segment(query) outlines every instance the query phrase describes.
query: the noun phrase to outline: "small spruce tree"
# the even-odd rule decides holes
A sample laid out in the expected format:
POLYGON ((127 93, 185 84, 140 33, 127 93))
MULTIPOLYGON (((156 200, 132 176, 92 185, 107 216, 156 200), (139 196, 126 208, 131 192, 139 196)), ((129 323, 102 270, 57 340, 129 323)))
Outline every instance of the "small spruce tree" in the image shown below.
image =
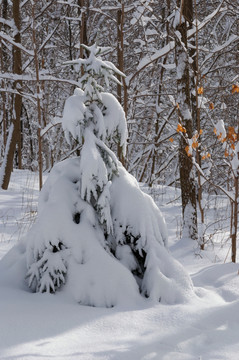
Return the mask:
POLYGON ((127 129, 124 111, 118 101, 112 94, 105 92, 103 86, 109 87, 110 81, 118 82, 115 74, 124 76, 112 63, 102 60, 101 56, 106 49, 95 46, 85 47, 90 56, 86 59, 80 59, 67 63, 77 65, 84 68, 84 75, 80 78, 79 88, 75 89, 73 96, 67 99, 65 104, 62 124, 68 141, 75 138, 81 146, 80 157, 66 160, 56 165, 52 170, 40 194, 38 220, 27 236, 27 277, 32 290, 38 292, 55 292, 61 288, 71 293, 77 301, 83 304, 98 306, 113 306, 123 299, 135 298, 140 293, 154 300, 172 303, 184 300, 192 290, 191 282, 181 265, 172 258, 167 249, 167 230, 163 216, 151 197, 142 192, 135 178, 130 175, 118 160, 114 153, 110 150, 109 145, 113 143, 119 144, 125 153, 127 134, 127 129))

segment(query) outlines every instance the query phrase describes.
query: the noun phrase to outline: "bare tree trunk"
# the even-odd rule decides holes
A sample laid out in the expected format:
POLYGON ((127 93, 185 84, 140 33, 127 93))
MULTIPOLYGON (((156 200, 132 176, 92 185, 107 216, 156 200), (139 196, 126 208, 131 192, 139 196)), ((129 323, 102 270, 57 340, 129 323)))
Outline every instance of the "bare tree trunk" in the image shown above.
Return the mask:
MULTIPOLYGON (((158 132, 162 132, 162 127, 160 131, 160 115, 158 112, 159 107, 160 109, 161 97, 162 87, 163 83, 163 79, 165 71, 165 67, 162 67, 160 73, 158 88, 158 92, 156 106, 156 111, 157 117, 154 128, 155 132, 154 140, 154 144, 155 146, 153 150, 152 161, 150 175, 148 183, 150 187, 152 187, 155 177, 155 171, 158 154, 158 146, 157 144, 160 137, 160 133, 158 132)), ((162 44, 162 47, 166 45, 167 42, 168 44, 169 38, 168 40, 169 30, 168 23, 166 19, 169 14, 170 8, 170 4, 167 0, 167 6, 165 3, 165 5, 162 9, 161 18, 162 16, 162 22, 166 24, 165 25, 167 36, 164 40, 162 44), (167 14, 166 11, 166 5, 167 7, 167 14)), ((167 58, 167 54, 163 60, 163 64, 166 64, 167 58)))
MULTIPOLYGON (((121 9, 117 9, 117 51, 118 65, 118 69, 122 72, 124 72, 124 20, 124 16, 125 18, 124 9, 124 2, 121 1, 121 9)), ((128 103, 127 94, 127 86, 124 78, 122 79, 118 79, 121 80, 123 84, 123 98, 122 95, 122 87, 118 83, 117 88, 117 94, 119 102, 122 104, 126 115, 127 117, 127 101, 128 103)))
MULTIPOLYGON (((85 1, 88 1, 86 0, 78 0, 79 8, 79 15, 81 19, 80 26, 80 44, 84 44, 86 45, 88 44, 87 33, 87 16, 85 6, 85 1)), ((80 48, 80 58, 84 58, 84 50, 82 46, 80 48)), ((81 69, 81 73, 82 75, 84 74, 84 70, 82 65, 81 69)))
MULTIPOLYGON (((191 93, 192 108, 192 112, 193 128, 197 130, 198 134, 200 134, 201 128, 200 108, 198 102, 198 94, 197 90, 199 87, 200 82, 200 78, 198 62, 198 26, 197 5, 196 0, 193 0, 194 10, 195 14, 196 26, 196 37, 194 42, 192 42, 193 46, 189 50, 189 55, 193 60, 192 67, 193 73, 193 77, 191 77, 191 83, 192 89, 195 89, 191 93)), ((200 171, 197 170, 198 187, 197 188, 197 197, 198 207, 200 214, 200 222, 201 230, 199 231, 198 238, 201 250, 204 250, 205 241, 203 231, 204 221, 205 223, 204 214, 204 209, 202 205, 202 188, 200 171)), ((200 148, 196 148, 196 160, 201 169, 201 159, 200 148)), ((190 19, 188 19, 190 23, 190 27, 192 27, 193 17, 193 8, 191 8, 189 13, 190 19)))
MULTIPOLYGON (((15 97, 15 111, 16 129, 18 157, 18 166, 20 170, 22 167, 22 146, 21 123, 21 119, 22 101, 22 97, 20 94, 16 94, 15 97)), ((21 25, 20 12, 20 0, 17 0, 13 1, 13 17, 16 27, 19 30, 16 34, 14 39, 16 43, 21 43, 21 38, 20 29, 21 25)), ((14 52, 13 61, 14 67, 13 72, 16 74, 22 74, 22 70, 21 51, 19 48, 15 47, 14 49, 13 47, 13 54, 14 52)), ((18 91, 22 88, 22 83, 23 82, 19 81, 15 83, 15 87, 18 91)))
MULTIPOLYGON (((19 92, 22 86, 22 82, 20 80, 15 82, 14 87, 17 91, 13 97, 14 109, 12 119, 13 129, 9 135, 9 139, 10 143, 6 150, 4 160, 4 168, 1 169, 2 175, 2 182, 1 187, 6 190, 7 190, 10 181, 11 171, 12 173, 14 154, 16 149, 16 145, 18 145, 18 154, 19 168, 21 168, 21 129, 20 122, 21 118, 22 98, 19 92)), ((20 28, 20 0, 13 0, 13 17, 16 27, 18 31, 15 36, 14 41, 17 43, 21 43, 20 28)), ((14 74, 21 75, 22 71, 21 52, 19 48, 13 46, 13 70, 14 74)))
MULTIPOLYGON (((2 125, 3 131, 3 140, 4 148, 6 148, 7 138, 7 116, 6 105, 7 101, 5 92, 1 92, 2 100, 2 121, 3 127, 2 125)), ((0 43, 0 47, 1 67, 1 71, 6 71, 7 57, 6 49, 2 41, 0 43)), ((7 0, 3 0, 2 3, 2 18, 6 20, 8 16, 8 2, 7 0)), ((2 88, 4 88, 5 83, 3 79, 2 82, 2 88)), ((1 25, 1 31, 3 27, 4 29, 4 25, 1 25)))
POLYGON ((232 208, 233 208, 232 217, 232 230, 231 237, 232 249, 231 258, 232 262, 236 262, 237 241, 238 220, 238 201, 239 191, 238 176, 235 176, 234 180, 235 196, 232 208))
POLYGON ((37 51, 36 35, 35 26, 35 6, 36 0, 33 1, 35 2, 32 2, 32 37, 34 53, 35 68, 36 74, 36 81, 37 105, 38 127, 37 133, 38 139, 38 156, 39 178, 39 189, 41 190, 43 183, 43 178, 42 180, 43 174, 42 149, 42 144, 41 131, 42 121, 40 95, 41 91, 39 73, 39 63, 37 51))
MULTIPOLYGON (((83 44, 87 45, 87 16, 85 6, 85 2, 88 0, 78 0, 78 2, 80 6, 81 24, 80 39, 80 43, 83 44)), ((81 56, 82 54, 82 58, 83 57, 83 53, 82 52, 81 56)), ((81 48, 81 52, 83 49, 84 48, 81 48)))
MULTIPOLYGON (((238 212, 239 192, 239 166, 237 166, 237 169, 232 169, 234 177, 234 189, 235 193, 234 196, 234 200, 231 205, 231 210, 232 208, 231 215, 231 241, 232 247, 231 258, 232 262, 236 262, 237 242, 238 221, 238 212)), ((239 161, 239 153, 237 150, 237 153, 233 156, 237 157, 236 161, 239 161)), ((237 140, 239 137, 239 129, 237 132, 237 140)))
MULTIPOLYGON (((176 26, 176 30, 181 35, 176 37, 176 52, 177 74, 177 100, 179 108, 179 119, 181 123, 186 130, 189 138, 192 138, 193 130, 192 108, 191 97, 191 84, 189 59, 187 37, 187 24, 186 19, 191 16, 192 6, 192 0, 184 0, 183 2, 177 1, 181 11, 179 24, 176 26)), ((188 156, 185 150, 187 143, 184 136, 181 135, 179 149, 179 159, 180 179, 182 203, 183 227, 183 232, 184 236, 189 237, 196 240, 198 236, 197 225, 197 211, 196 192, 195 177, 192 160, 190 156, 188 156)))
MULTIPOLYGON (((124 72, 124 34, 123 30, 124 26, 124 1, 120 1, 121 7, 122 8, 117 10, 117 51, 118 65, 118 69, 122 72, 124 72)), ((128 98, 127 87, 124 77, 122 80, 118 75, 118 79, 122 81, 123 85, 123 98, 122 95, 122 86, 119 84, 117 84, 117 96, 119 101, 122 105, 124 109, 125 115, 127 118, 127 112, 128 98)), ((121 161, 124 166, 125 164, 125 160, 122 152, 122 148, 118 145, 117 154, 120 161, 121 161)))

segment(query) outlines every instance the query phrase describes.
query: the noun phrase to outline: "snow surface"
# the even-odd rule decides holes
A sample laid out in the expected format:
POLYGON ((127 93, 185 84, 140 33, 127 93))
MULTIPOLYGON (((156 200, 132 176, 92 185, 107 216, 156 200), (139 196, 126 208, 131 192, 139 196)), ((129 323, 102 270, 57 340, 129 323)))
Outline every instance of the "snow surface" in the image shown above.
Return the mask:
MULTIPOLYGON (((99 308, 80 305, 73 301, 66 293, 50 294, 31 293, 18 279, 11 276, 16 273, 14 265, 19 267, 19 275, 22 271, 20 261, 14 263, 14 257, 11 257, 12 264, 8 263, 7 257, 1 262, 0 269, 0 360, 52 358, 71 360, 75 359, 86 360, 210 360, 238 360, 239 344, 238 340, 239 322, 239 287, 238 264, 230 264, 228 253, 230 249, 229 244, 221 238, 227 235, 225 231, 215 239, 214 247, 208 246, 206 251, 200 253, 196 243, 187 239, 179 240, 181 206, 178 198, 179 192, 172 188, 157 187, 153 194, 159 204, 168 225, 170 250, 175 258, 179 260, 191 275, 196 295, 185 304, 168 305, 140 298, 109 308, 99 308), (9 271, 3 271, 7 266, 9 266, 9 271)), ((34 220, 38 193, 37 175, 26 171, 14 171, 8 191, 0 190, 0 258, 17 242, 21 250, 19 239, 26 232, 34 220)), ((227 203, 222 196, 220 202, 212 202, 211 209, 225 215, 227 203)))

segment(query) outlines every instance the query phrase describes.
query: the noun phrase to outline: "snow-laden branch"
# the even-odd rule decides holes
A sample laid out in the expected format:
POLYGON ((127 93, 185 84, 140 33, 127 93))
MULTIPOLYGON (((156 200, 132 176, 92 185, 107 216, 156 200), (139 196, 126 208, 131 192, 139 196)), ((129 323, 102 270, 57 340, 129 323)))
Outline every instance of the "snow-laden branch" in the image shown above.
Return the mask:
POLYGON ((138 66, 137 65, 137 70, 134 74, 126 78, 128 84, 130 84, 135 77, 144 69, 151 64, 156 61, 160 58, 166 55, 172 50, 175 48, 175 41, 170 41, 168 44, 156 52, 150 58, 150 59, 146 57, 142 59, 138 66))
POLYGON ((7 88, 0 88, 0 92, 3 93, 7 93, 20 95, 22 97, 29 100, 35 104, 36 106, 36 102, 34 101, 37 97, 37 96, 32 94, 21 92, 18 91, 13 89, 7 88))
MULTIPOLYGON (((25 74, 20 75, 11 73, 0 73, 0 79, 4 79, 16 81, 37 81, 36 77, 31 74, 23 75, 25 74)), ((76 81, 67 79, 59 78, 49 75, 45 75, 45 74, 40 72, 39 75, 39 81, 54 81, 58 82, 67 83, 71 85, 78 86, 79 86, 79 83, 76 81)))
POLYGON ((45 39, 40 47, 38 52, 39 52, 45 47, 48 42, 52 37, 54 35, 60 24, 60 20, 58 23, 59 24, 57 24, 49 35, 47 35, 46 39, 45 39))
POLYGON ((30 50, 27 49, 19 43, 15 42, 12 38, 12 37, 5 34, 4 32, 0 31, 0 38, 8 42, 14 46, 18 48, 22 51, 28 55, 33 57, 34 56, 34 52, 30 50))
POLYGON ((211 51, 210 49, 210 54, 205 58, 201 66, 202 66, 214 55, 219 52, 220 52, 230 45, 232 43, 239 40, 239 36, 234 34, 232 34, 228 40, 224 43, 221 45, 219 45, 215 46, 211 51))
POLYGON ((14 24, 13 20, 10 21, 5 19, 1 17, 0 18, 0 22, 1 24, 9 27, 13 30, 17 29, 16 28, 15 24, 14 24))
POLYGON ((207 25, 218 13, 224 11, 228 9, 226 8, 222 8, 222 6, 224 2, 224 0, 222 0, 218 7, 202 21, 200 23, 197 19, 197 26, 189 30, 188 31, 187 33, 188 39, 192 37, 198 31, 199 31, 207 25))
MULTIPOLYGON (((156 52, 150 58, 146 57, 143 58, 140 62, 137 67, 137 71, 132 75, 127 77, 127 82, 129 86, 130 84, 135 77, 143 70, 148 66, 159 59, 160 58, 166 55, 175 48, 175 41, 171 41, 166 45, 162 48, 156 52)), ((192 29, 188 30, 187 34, 189 39, 195 35, 197 31, 199 31, 211 21, 220 11, 225 11, 224 7, 222 10, 222 5, 224 1, 225 0, 222 0, 220 4, 215 11, 214 11, 210 14, 201 22, 197 24, 197 26, 192 29)))
POLYGON ((40 136, 42 137, 53 127, 57 125, 62 124, 62 118, 58 117, 54 117, 56 118, 53 118, 51 122, 44 127, 45 128, 41 129, 40 136))
POLYGON ((173 152, 172 154, 167 157, 167 158, 161 166, 155 175, 155 179, 160 176, 160 173, 164 171, 169 165, 177 156, 178 155, 173 152))
MULTIPOLYGON (((60 20, 58 23, 52 31, 46 38, 43 42, 40 47, 37 51, 37 53, 40 53, 44 48, 49 41, 55 33, 58 28, 60 24, 60 20)), ((23 67, 23 72, 34 60, 34 58, 32 58, 26 62, 23 67)))
POLYGON ((235 200, 230 192, 226 190, 219 185, 216 184, 209 179, 205 174, 199 165, 196 161, 194 157, 192 157, 192 161, 196 168, 199 172, 203 179, 211 185, 215 187, 224 193, 230 200, 234 202, 235 200))

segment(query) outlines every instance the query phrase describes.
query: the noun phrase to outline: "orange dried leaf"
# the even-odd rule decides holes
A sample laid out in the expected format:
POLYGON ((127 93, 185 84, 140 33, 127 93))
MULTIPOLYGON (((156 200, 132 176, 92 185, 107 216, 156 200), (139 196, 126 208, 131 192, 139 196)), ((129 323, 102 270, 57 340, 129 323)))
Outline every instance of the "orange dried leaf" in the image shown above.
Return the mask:
POLYGON ((217 135, 217 130, 218 129, 214 128, 213 132, 217 135))
POLYGON ((231 144, 231 147, 234 151, 235 149, 235 145, 233 144, 231 144))
POLYGON ((234 127, 230 126, 228 128, 228 133, 231 134, 235 134, 235 130, 234 127))
POLYGON ((179 123, 177 126, 177 132, 186 132, 186 129, 179 123))
POLYGON ((201 95, 202 95, 204 91, 203 87, 199 87, 198 90, 198 94, 201 95))
POLYGON ((192 155, 190 151, 190 147, 188 146, 186 146, 185 149, 186 152, 189 157, 192 155))
POLYGON ((196 141, 192 143, 192 148, 195 149, 198 147, 198 142, 196 141))
POLYGON ((169 141, 172 143, 174 140, 172 137, 168 139, 170 140, 169 141))
POLYGON ((202 156, 202 160, 206 160, 204 159, 209 158, 211 157, 210 153, 207 152, 207 153, 202 156))
POLYGON ((204 130, 200 129, 199 134, 202 135, 203 131, 204 130))
POLYGON ((228 151, 226 149, 224 153, 225 157, 228 157, 229 155, 228 151))
POLYGON ((186 128, 184 127, 179 123, 177 126, 177 130, 176 128, 177 132, 181 132, 186 133, 186 128))
POLYGON ((183 125, 179 124, 177 126, 177 132, 182 132, 182 126, 183 125))
POLYGON ((237 84, 233 84, 232 87, 232 94, 237 93, 235 92, 239 93, 239 86, 237 84))
POLYGON ((209 103, 209 109, 212 110, 214 109, 214 104, 213 103, 209 103))
POLYGON ((228 133, 227 137, 231 142, 235 142, 237 139, 237 133, 236 135, 234 127, 229 127, 228 129, 228 133))

